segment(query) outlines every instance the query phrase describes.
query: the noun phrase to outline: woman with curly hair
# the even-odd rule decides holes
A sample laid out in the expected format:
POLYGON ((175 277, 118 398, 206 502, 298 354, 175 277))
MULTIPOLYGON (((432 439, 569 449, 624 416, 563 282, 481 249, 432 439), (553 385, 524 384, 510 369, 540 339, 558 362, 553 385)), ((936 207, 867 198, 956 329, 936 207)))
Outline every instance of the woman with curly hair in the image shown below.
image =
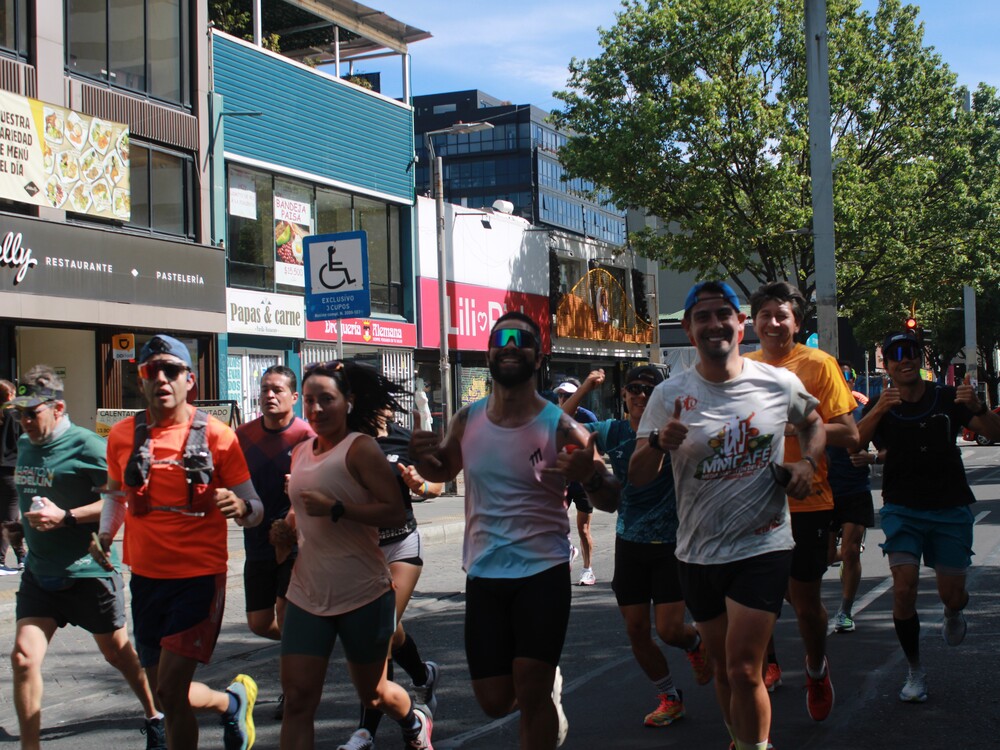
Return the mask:
POLYGON ((374 370, 356 363, 335 361, 307 367, 302 384, 304 414, 318 437, 299 444, 293 451, 289 489, 300 550, 287 592, 288 603, 282 636, 281 680, 286 702, 280 745, 283 750, 314 747, 314 715, 319 704, 331 652, 338 636, 342 641, 351 679, 363 706, 380 709, 400 725, 407 748, 431 750, 431 717, 414 707, 406 690, 386 678, 386 658, 395 627, 395 593, 385 556, 379 548, 379 527, 402 527, 407 518, 393 471, 372 436, 377 432, 379 414, 384 408, 400 409, 395 395, 403 390, 374 370))

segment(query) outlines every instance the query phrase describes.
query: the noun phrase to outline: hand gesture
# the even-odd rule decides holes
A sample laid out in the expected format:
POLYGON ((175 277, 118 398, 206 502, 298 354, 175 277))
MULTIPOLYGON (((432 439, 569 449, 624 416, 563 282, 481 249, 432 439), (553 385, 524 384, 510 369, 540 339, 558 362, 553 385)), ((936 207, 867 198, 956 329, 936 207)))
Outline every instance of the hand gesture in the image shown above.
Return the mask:
POLYGON ((965 374, 962 384, 957 386, 956 393, 955 402, 963 405, 971 412, 975 414, 983 407, 978 398, 975 387, 972 384, 970 372, 965 374))
POLYGON ((406 486, 413 492, 419 494, 425 482, 424 478, 418 473, 413 465, 408 466, 397 462, 396 466, 406 486))
POLYGON ((245 516, 249 510, 249 504, 238 496, 228 488, 217 488, 214 493, 215 504, 226 518, 232 519, 241 518, 245 516))
POLYGON ((312 516, 322 516, 329 515, 331 509, 335 503, 335 499, 319 490, 310 489, 300 491, 299 496, 303 503, 307 515, 312 516))
POLYGON ((891 385, 889 380, 886 376, 882 376, 882 391, 876 405, 880 413, 884 413, 893 407, 902 403, 902 399, 899 391, 896 387, 891 385))
POLYGON ((425 460, 433 466, 439 467, 443 465, 439 457, 442 446, 440 436, 430 431, 416 430, 411 435, 408 452, 410 458, 416 465, 425 460))
POLYGON ((805 460, 801 460, 796 462, 783 464, 791 474, 791 478, 786 486, 785 490, 789 497, 800 500, 804 499, 812 493, 813 479, 815 473, 811 463, 805 460))
POLYGON ((96 532, 91 534, 91 542, 88 549, 89 552, 96 562, 105 570, 110 572, 114 570, 109 554, 112 542, 111 535, 105 532, 98 534, 96 532))
POLYGON ((594 463, 595 447, 597 437, 596 433, 589 433, 586 444, 583 448, 575 444, 568 444, 557 454, 555 465, 543 468, 542 473, 551 475, 556 474, 562 475, 567 481, 586 482, 594 476, 595 467, 594 463))
POLYGON ((589 382, 592 388, 596 388, 602 385, 605 380, 605 372, 603 368, 598 368, 591 371, 588 375, 585 382, 589 382))
POLYGON ((672 417, 659 432, 658 441, 661 449, 671 451, 678 449, 684 441, 688 432, 688 427, 681 421, 682 405, 680 397, 675 399, 674 411, 672 417))

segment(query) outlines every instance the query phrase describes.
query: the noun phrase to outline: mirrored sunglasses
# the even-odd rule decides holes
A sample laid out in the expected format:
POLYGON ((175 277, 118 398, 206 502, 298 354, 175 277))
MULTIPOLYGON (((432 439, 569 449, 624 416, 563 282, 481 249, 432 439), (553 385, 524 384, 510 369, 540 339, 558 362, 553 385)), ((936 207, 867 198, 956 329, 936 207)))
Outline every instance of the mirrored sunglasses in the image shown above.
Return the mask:
POLYGON ((162 372, 169 382, 176 379, 183 373, 190 372, 190 368, 185 365, 173 362, 157 361, 152 361, 138 365, 138 372, 141 379, 148 380, 152 380, 156 378, 158 374, 162 372))
POLYGON ((653 393, 655 387, 652 385, 637 383, 630 383, 625 386, 627 392, 633 395, 644 395, 648 397, 653 393))
POLYGON ((913 344, 909 343, 902 343, 891 346, 883 352, 885 358, 892 361, 900 361, 904 359, 922 359, 922 354, 921 349, 913 344))
POLYGON ((495 329, 491 334, 489 343, 490 347, 503 348, 512 342, 519 348, 537 348, 537 339, 530 333, 521 329, 507 328, 495 329))

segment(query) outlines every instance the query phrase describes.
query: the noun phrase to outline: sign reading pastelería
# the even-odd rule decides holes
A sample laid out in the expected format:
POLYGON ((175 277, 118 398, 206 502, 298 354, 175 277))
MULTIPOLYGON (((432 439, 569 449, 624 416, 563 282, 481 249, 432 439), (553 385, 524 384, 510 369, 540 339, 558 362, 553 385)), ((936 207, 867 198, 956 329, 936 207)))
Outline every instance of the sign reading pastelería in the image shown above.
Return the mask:
POLYGON ((127 126, 0 90, 0 197, 14 201, 126 221, 130 219, 129 131, 127 126))

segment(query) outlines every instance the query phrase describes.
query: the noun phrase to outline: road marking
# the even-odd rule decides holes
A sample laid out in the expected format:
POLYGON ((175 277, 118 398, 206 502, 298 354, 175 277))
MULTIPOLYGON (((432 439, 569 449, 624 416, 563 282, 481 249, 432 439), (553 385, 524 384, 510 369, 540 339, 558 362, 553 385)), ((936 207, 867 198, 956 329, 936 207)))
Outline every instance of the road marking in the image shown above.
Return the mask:
MULTIPOLYGON (((434 743, 439 750, 456 750, 475 740, 479 739, 508 724, 520 719, 520 711, 516 711, 504 717, 458 735, 434 743)), ((578 677, 565 685, 562 693, 564 697, 591 680, 596 678, 607 672, 634 661, 633 655, 630 653, 614 661, 605 664, 585 674, 578 677)))

